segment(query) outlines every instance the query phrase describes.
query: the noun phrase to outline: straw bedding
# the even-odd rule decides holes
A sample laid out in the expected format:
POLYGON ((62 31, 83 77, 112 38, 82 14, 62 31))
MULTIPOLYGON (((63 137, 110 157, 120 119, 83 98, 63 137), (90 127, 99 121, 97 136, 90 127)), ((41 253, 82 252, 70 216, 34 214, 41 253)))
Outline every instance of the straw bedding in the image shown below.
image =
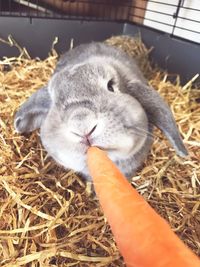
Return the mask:
MULTIPOLYGON (((67 171, 58 165, 50 158, 41 146, 38 131, 22 136, 15 133, 13 127, 13 115, 21 103, 33 92, 47 82, 54 69, 58 56, 53 48, 48 58, 44 60, 36 59, 31 59, 25 49, 21 49, 10 37, 8 44, 18 46, 21 55, 17 58, 4 58, 0 63, 0 266, 94 266, 124 266, 123 260, 118 251, 109 227, 104 217, 98 202, 89 185, 72 171, 67 171)), ((150 84, 164 97, 171 107, 190 155, 184 159, 178 157, 165 138, 157 129, 154 133, 155 139, 151 152, 143 167, 131 181, 137 189, 156 210, 163 217, 168 221, 172 228, 178 235, 196 254, 200 255, 200 123, 200 91, 192 83, 196 77, 185 85, 181 86, 177 75, 174 84, 170 83, 170 75, 150 65, 148 58, 149 52, 140 40, 127 37, 114 37, 106 41, 110 44, 120 47, 132 56, 136 57, 150 84)))

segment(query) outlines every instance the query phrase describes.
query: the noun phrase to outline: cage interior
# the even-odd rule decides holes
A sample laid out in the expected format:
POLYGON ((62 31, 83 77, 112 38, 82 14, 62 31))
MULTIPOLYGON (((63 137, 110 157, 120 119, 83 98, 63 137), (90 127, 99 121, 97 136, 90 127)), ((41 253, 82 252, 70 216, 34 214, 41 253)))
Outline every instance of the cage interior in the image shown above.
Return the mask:
MULTIPOLYGON (((177 0, 173 1, 153 0, 127 0, 123 1, 103 0, 28 0, 0 0, 0 11, 1 37, 5 39, 10 34, 22 45, 26 47, 30 54, 34 57, 38 56, 42 58, 46 57, 56 36, 60 39, 56 49, 61 53, 68 49, 72 38, 74 41, 74 45, 92 41, 101 41, 113 35, 141 35, 142 39, 147 46, 155 48, 151 55, 154 61, 161 67, 171 72, 180 74, 182 82, 185 82, 198 74, 199 70, 200 50, 200 15, 200 8, 197 0, 177 0)), ((7 55, 17 55, 17 50, 0 43, 1 48, 0 53, 0 57, 7 55)))
POLYGON ((36 1, 32 0, 8 0, 10 1, 2 0, 0 2, 0 16, 15 16, 37 18, 41 17, 46 18, 72 19, 85 20, 118 21, 123 22, 136 23, 160 30, 168 33, 172 36, 178 36, 200 44, 200 34, 199 25, 200 21, 199 17, 200 11, 198 1, 194 0, 193 1, 183 0, 167 1, 159 0, 125 0, 123 1, 119 0, 115 1, 111 0, 106 1, 98 0, 91 1, 85 0, 40 0, 36 1))
POLYGON ((0 140, 2 151, 1 160, 6 158, 6 163, 0 167, 2 206, 0 224, 0 256, 2 266, 92 266, 105 267, 125 266, 119 253, 109 228, 104 219, 98 203, 87 186, 72 172, 67 173, 48 158, 40 143, 38 132, 25 136, 18 136, 13 129, 13 115, 20 104, 35 90, 46 83, 55 66, 58 57, 55 51, 50 54, 55 37, 59 38, 54 47, 59 54, 69 49, 71 44, 75 45, 92 41, 102 41, 111 36, 120 36, 109 39, 110 44, 121 47, 132 56, 137 57, 150 83, 170 104, 185 142, 191 153, 191 158, 186 160, 178 158, 158 133, 159 139, 155 143, 144 168, 133 180, 133 184, 147 200, 170 224, 179 236, 196 254, 200 255, 199 165, 199 92, 198 85, 200 54, 200 8, 198 0, 148 0, 92 0, 0 0, 0 54, 2 58, 0 82, 0 98, 2 110, 0 120, 1 131, 0 140), (21 58, 17 47, 13 44, 14 40, 28 51, 28 56, 21 58), (140 36, 147 48, 142 43, 125 37, 126 36, 140 36), (150 57, 159 67, 152 68, 149 62, 149 49, 151 49, 150 57), (175 77, 174 83, 171 83, 171 77, 175 77))

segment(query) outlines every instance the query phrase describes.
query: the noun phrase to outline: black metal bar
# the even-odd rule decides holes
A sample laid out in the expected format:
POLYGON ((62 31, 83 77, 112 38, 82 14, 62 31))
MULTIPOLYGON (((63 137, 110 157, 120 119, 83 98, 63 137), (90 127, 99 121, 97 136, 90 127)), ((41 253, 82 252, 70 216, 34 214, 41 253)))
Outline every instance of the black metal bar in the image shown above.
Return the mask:
POLYGON ((140 1, 146 2, 159 4, 167 6, 172 6, 177 7, 177 5, 175 4, 171 4, 164 2, 166 3, 157 1, 149 0, 142 0, 140 1))
POLYGON ((176 12, 173 14, 173 17, 175 20, 172 31, 171 35, 173 36, 174 34, 174 30, 175 32, 177 22, 178 16, 180 9, 183 5, 183 1, 181 0, 179 0, 176 12))
POLYGON ((141 10, 144 10, 158 14, 165 15, 171 17, 172 15, 168 13, 163 12, 155 10, 142 8, 141 7, 133 6, 133 8, 141 10))
MULTIPOLYGON (((131 6, 135 9, 143 10, 144 12, 144 10, 154 13, 164 15, 171 17, 172 15, 172 14, 167 13, 158 11, 157 10, 147 9, 132 5, 134 6, 131 6)), ((185 19, 186 20, 195 22, 200 23, 200 20, 196 20, 182 17, 178 15, 180 13, 176 11, 174 15, 173 13, 173 16, 175 19, 177 15, 177 18, 185 19)), ((130 13, 130 16, 134 16, 134 15, 130 13)), ((181 9, 183 8, 181 5, 181 9)), ((200 15, 200 11, 199 9, 199 13, 200 15)), ((178 8, 177 10, 179 11, 178 8)))
MULTIPOLYGON (((156 20, 147 18, 144 19, 146 20, 158 23, 164 25, 172 27, 174 25, 172 24, 167 23, 160 21, 156 20)), ((139 15, 136 16, 132 14, 131 13, 132 17, 139 18, 143 18, 143 16, 139 16, 139 15)))
MULTIPOLYGON (((145 2, 146 2, 159 4, 167 6, 171 6, 172 8, 172 6, 177 7, 177 5, 175 4, 170 4, 165 2, 164 4, 164 2, 160 2, 151 0, 139 0, 145 2)), ((185 7, 183 6, 180 8, 194 11, 198 11, 199 13, 200 10, 195 8, 185 7)))
POLYGON ((185 18, 181 16, 179 16, 177 17, 186 21, 192 21, 190 22, 200 23, 200 20, 196 20, 188 18, 185 18))
MULTIPOLYGON (((192 33, 199 34, 200 34, 200 31, 195 31, 190 29, 177 26, 176 25, 176 29, 179 29, 187 31, 192 33)), ((174 35, 176 35, 175 33, 174 35)))
POLYGON ((182 8, 183 2, 182 0, 179 0, 176 11, 173 15, 173 18, 176 19, 178 18, 178 16, 181 6, 182 8))
MULTIPOLYGON (((144 19, 146 20, 158 23, 164 25, 173 27, 174 24, 170 24, 155 20, 147 18, 144 19)), ((195 33, 200 34, 200 31, 196 31, 189 29, 178 26, 176 26, 176 28, 184 30, 195 33)), ((136 18, 144 18, 141 16, 133 16, 136 18)))

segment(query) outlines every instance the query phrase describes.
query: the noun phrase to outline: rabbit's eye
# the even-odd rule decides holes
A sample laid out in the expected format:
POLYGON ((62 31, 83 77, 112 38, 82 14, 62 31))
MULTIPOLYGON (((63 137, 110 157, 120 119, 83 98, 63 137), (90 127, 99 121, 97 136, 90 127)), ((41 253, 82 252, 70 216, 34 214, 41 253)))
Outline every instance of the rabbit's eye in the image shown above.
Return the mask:
POLYGON ((113 87, 114 83, 113 80, 110 80, 107 84, 107 89, 112 92, 114 92, 114 88, 113 87))

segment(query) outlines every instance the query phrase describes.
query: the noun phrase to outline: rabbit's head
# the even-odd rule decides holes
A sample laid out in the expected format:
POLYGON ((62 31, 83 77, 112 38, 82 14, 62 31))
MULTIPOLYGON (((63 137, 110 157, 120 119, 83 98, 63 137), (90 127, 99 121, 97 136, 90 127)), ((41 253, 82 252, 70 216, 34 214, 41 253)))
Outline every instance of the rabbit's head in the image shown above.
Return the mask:
MULTIPOLYGON (((77 64, 67 65, 55 73, 50 80, 47 86, 41 89, 31 96, 27 102, 23 105, 17 113, 15 119, 15 127, 18 132, 28 132, 40 127, 41 129, 41 139, 44 146, 48 152, 57 162, 66 167, 82 173, 88 175, 86 163, 86 153, 89 146, 95 146, 99 147, 107 152, 109 156, 127 176, 131 176, 144 159, 148 152, 152 140, 150 132, 152 123, 156 125, 161 123, 161 128, 176 147, 177 142, 181 142, 177 129, 171 129, 175 124, 169 108, 167 106, 155 91, 136 79, 129 79, 126 74, 121 68, 123 61, 117 65, 116 59, 108 60, 104 57, 98 57, 96 56, 77 64), (165 123, 160 122, 163 120, 158 116, 164 116, 165 123), (159 110, 164 108, 164 114, 159 110)), ((123 67, 126 71, 127 66, 123 67)))

